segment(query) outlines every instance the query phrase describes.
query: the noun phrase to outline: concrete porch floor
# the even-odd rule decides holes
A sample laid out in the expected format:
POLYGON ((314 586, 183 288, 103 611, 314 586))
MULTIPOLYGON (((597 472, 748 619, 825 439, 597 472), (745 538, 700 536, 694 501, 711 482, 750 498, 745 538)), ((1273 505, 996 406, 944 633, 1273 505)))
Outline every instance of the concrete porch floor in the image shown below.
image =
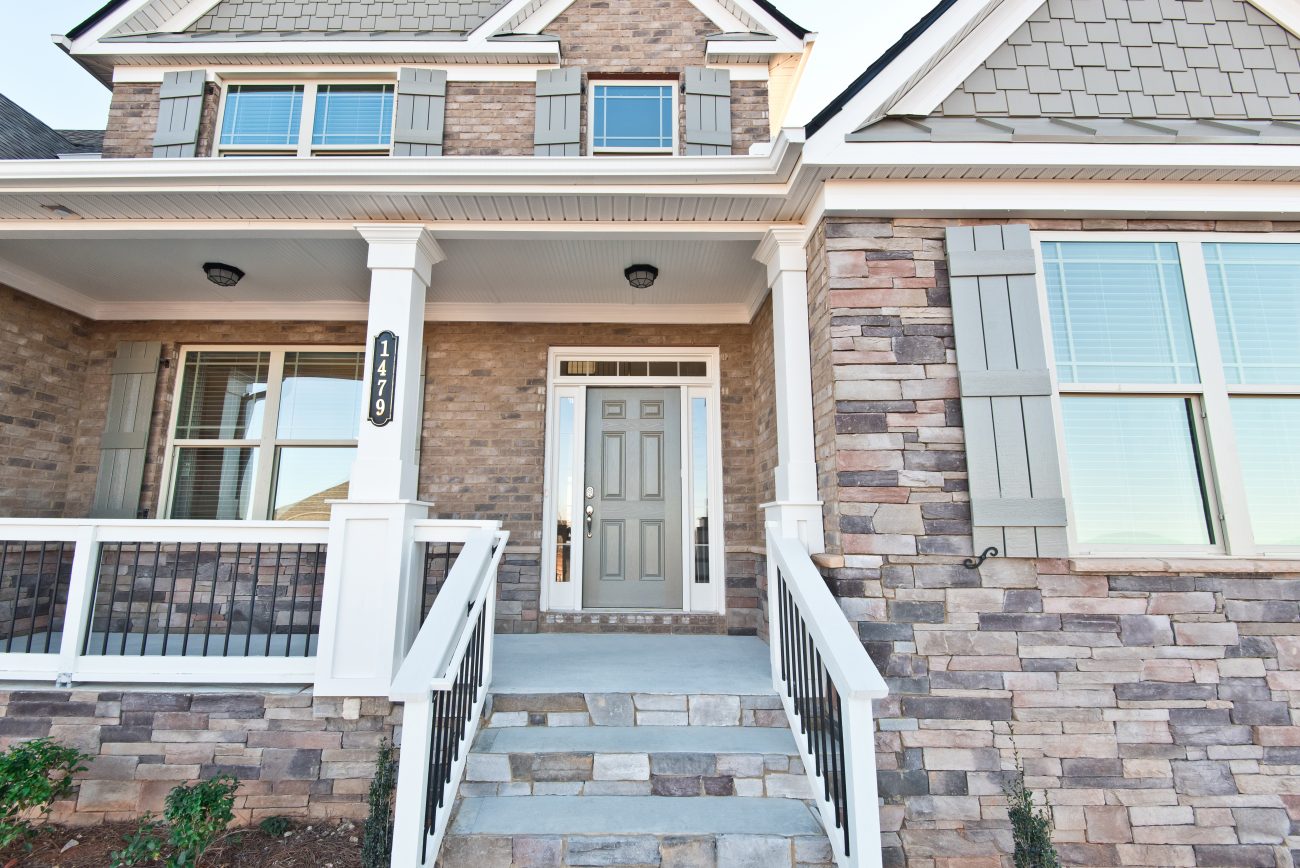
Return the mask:
POLYGON ((651 693, 761 695, 773 692, 768 644, 754 637, 607 634, 553 634, 496 636, 494 674, 491 689, 492 693, 651 693))

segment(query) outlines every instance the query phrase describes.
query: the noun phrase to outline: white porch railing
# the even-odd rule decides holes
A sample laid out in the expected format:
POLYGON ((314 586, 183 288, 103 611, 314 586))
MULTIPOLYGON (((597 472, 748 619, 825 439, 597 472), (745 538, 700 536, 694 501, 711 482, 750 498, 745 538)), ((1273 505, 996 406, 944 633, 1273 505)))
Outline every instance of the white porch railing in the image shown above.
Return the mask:
POLYGON ((73 682, 311 683, 314 675, 328 525, 314 522, 259 522, 0 519, 0 669, 5 678, 73 682))
MULTIPOLYGON (((427 547, 449 542, 463 543, 392 685, 390 699, 404 703, 391 864, 396 868, 434 865, 470 746, 477 731, 483 707, 491 683, 497 572, 509 535, 495 522, 466 523, 459 533, 453 522, 416 522, 416 539, 427 547)), ((430 557, 426 554, 426 584, 430 557)))
POLYGON ((804 547, 795 539, 778 537, 770 527, 767 534, 769 577, 767 601, 773 679, 798 744, 801 757, 840 866, 881 867, 880 818, 877 792, 872 699, 886 697, 888 688, 856 636, 804 547))

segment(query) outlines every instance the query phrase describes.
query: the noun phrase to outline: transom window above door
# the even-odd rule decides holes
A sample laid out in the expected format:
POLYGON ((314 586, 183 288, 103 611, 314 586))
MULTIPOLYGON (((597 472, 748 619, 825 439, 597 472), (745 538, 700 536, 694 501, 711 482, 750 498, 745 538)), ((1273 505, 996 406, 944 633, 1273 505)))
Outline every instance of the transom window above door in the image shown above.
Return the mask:
POLYGON ((677 86, 674 82, 593 82, 591 86, 590 120, 592 153, 675 153, 677 120, 676 97, 677 86))
POLYGON ((231 85, 226 88, 218 139, 218 151, 223 156, 385 155, 393 137, 394 85, 379 83, 310 83, 305 84, 263 84, 231 85))
POLYGON ((169 517, 177 519, 224 519, 328 520, 328 500, 345 498, 360 424, 364 353, 360 350, 195 350, 183 352, 169 456, 169 517))

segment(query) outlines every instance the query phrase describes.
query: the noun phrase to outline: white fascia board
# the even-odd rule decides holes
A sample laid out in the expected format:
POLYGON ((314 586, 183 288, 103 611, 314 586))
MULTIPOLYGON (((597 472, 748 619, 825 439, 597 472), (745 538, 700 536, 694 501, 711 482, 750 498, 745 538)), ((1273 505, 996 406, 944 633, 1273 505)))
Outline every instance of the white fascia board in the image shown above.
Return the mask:
POLYGON ((883 108, 884 114, 921 117, 929 115, 1042 5, 1045 0, 1002 0, 975 29, 953 49, 945 54, 929 72, 891 104, 883 108))
MULTIPOLYGON (((537 70, 555 68, 551 63, 528 64, 524 63, 498 64, 417 64, 403 63, 381 64, 373 63, 351 64, 343 68, 330 68, 315 64, 267 64, 206 66, 207 79, 211 81, 246 78, 263 78, 271 76, 320 80, 323 75, 361 78, 379 76, 395 78, 401 68, 413 66, 442 69, 450 82, 506 82, 535 83, 537 70)), ((172 66, 116 66, 113 71, 113 81, 123 83, 160 83, 168 71, 188 69, 194 65, 179 64, 172 66)))
POLYGON ((617 192, 649 193, 644 184, 654 184, 656 193, 770 195, 772 185, 786 185, 793 176, 802 146, 781 133, 768 156, 565 157, 439 157, 333 158, 326 163, 317 159, 251 158, 228 160, 209 158, 85 161, 33 160, 0 162, 0 192, 17 193, 38 190, 93 193, 225 190, 263 191, 273 189, 340 191, 383 185, 393 190, 414 189, 427 193, 446 191, 464 194, 526 191, 564 195, 617 192))
POLYGON ((983 13, 990 0, 959 0, 955 4, 860 91, 833 117, 808 140, 805 159, 814 154, 819 158, 838 144, 843 144, 846 136, 860 128, 867 120, 880 114, 892 98, 951 41, 957 38, 970 22, 983 13))
POLYGON ((768 56, 782 54, 799 54, 803 50, 801 44, 792 47, 779 40, 730 40, 723 38, 711 38, 706 41, 706 56, 722 58, 729 56, 768 56))
POLYGON ((69 53, 76 54, 95 47, 101 39, 111 33, 151 2, 153 0, 135 0, 126 4, 108 15, 74 40, 67 46, 69 53))
POLYGON ((1109 181, 885 180, 834 180, 826 182, 820 197, 804 218, 812 224, 825 215, 854 215, 887 217, 908 216, 1085 218, 1094 217, 1225 219, 1290 219, 1298 204, 1294 185, 1241 182, 1206 183, 1109 181))
POLYGON ((281 41, 270 40, 263 42, 211 42, 195 43, 119 42, 97 45, 92 49, 74 49, 71 53, 77 56, 141 57, 192 57, 196 55, 242 57, 300 55, 322 56, 343 55, 461 56, 499 56, 505 58, 523 56, 543 56, 554 62, 559 62, 560 53, 558 44, 550 41, 528 42, 501 41, 477 42, 456 40, 434 41, 281 41))

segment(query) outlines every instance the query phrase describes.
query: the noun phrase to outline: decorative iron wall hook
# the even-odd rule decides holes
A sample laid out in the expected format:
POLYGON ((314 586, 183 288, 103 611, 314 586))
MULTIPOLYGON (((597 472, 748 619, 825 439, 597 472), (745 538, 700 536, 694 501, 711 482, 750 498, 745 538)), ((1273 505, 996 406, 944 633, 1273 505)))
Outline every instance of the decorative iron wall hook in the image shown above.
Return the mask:
POLYGON ((981 566, 989 557, 993 557, 999 554, 998 548, 990 546, 983 551, 977 558, 968 558, 963 561, 963 566, 967 569, 976 569, 981 566))

